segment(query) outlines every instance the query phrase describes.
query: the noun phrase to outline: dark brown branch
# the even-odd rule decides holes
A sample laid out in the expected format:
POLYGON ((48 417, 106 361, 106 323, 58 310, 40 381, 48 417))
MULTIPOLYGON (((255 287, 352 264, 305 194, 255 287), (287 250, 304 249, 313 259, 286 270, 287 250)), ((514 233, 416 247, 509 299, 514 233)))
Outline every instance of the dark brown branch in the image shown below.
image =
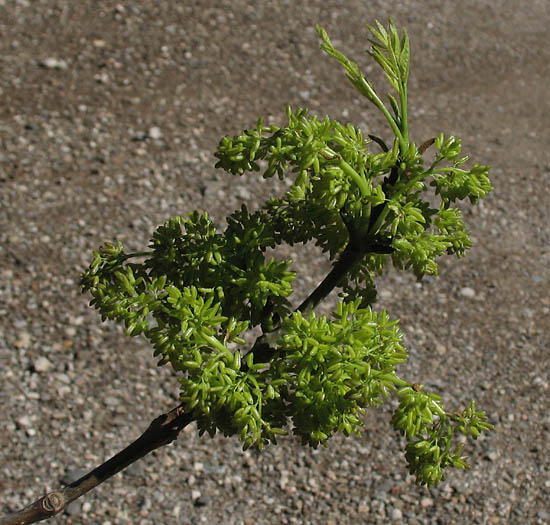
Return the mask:
POLYGON ((339 259, 321 283, 317 287, 297 309, 300 312, 307 314, 315 308, 332 290, 340 285, 348 274, 366 253, 365 247, 356 246, 350 241, 342 253, 339 259))
POLYGON ((140 437, 119 453, 78 480, 64 488, 47 494, 25 508, 10 515, 0 519, 0 525, 25 525, 42 521, 54 516, 60 512, 70 503, 144 456, 156 449, 169 444, 176 439, 183 428, 192 422, 192 417, 184 413, 181 405, 168 412, 154 419, 146 430, 140 437))

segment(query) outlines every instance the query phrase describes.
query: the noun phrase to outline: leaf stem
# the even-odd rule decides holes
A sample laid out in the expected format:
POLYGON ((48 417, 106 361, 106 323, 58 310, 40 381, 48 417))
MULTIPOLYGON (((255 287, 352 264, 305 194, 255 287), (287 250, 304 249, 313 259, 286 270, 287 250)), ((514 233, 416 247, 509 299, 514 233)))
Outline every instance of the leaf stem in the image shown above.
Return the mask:
POLYGON ((368 197, 370 193, 369 191, 369 187, 366 181, 356 170, 340 157, 339 165, 342 169, 346 175, 350 176, 359 188, 363 197, 368 197))
MULTIPOLYGON (((407 97, 407 86, 406 81, 401 81, 399 96, 400 96, 401 110, 401 130, 404 141, 406 144, 408 149, 409 142, 408 131, 408 121, 407 108, 408 104, 407 97)), ((406 151, 402 149, 402 155, 406 151)), ((403 147, 403 146, 400 142, 400 146, 403 147)))
MULTIPOLYGON (((382 112, 399 141, 401 151, 405 152, 408 146, 408 138, 406 139, 403 134, 397 123, 380 98, 366 80, 364 76, 361 76, 360 81, 361 81, 361 85, 368 93, 364 93, 371 102, 378 107, 381 112, 382 112)), ((406 124, 404 129, 407 129, 406 124)))

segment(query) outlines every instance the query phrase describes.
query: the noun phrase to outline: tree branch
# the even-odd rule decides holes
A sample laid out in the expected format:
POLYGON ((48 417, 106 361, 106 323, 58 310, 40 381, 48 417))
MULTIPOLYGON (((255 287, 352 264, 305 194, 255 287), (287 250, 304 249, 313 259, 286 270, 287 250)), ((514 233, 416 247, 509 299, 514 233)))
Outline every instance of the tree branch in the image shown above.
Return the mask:
POLYGON ((63 489, 48 493, 23 509, 0 519, 0 525, 25 525, 49 519, 59 513, 70 503, 149 453, 156 449, 169 444, 176 439, 183 428, 192 422, 192 416, 183 412, 183 406, 179 406, 153 420, 143 434, 126 448, 101 465, 78 480, 63 489))
POLYGON ((365 247, 355 246, 351 239, 342 253, 339 259, 321 283, 317 287, 302 303, 297 309, 304 314, 309 314, 333 289, 341 284, 347 275, 366 253, 365 247))

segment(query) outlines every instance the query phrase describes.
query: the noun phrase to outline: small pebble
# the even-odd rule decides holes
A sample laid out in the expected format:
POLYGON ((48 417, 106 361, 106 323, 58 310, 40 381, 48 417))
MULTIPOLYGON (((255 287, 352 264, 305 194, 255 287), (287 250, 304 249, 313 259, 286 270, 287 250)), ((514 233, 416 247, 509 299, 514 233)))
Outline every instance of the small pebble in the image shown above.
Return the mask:
POLYGON ((475 290, 470 287, 465 287, 460 290, 460 295, 467 298, 473 298, 477 295, 476 294, 475 290))
POLYGON ((106 405, 112 407, 117 406, 120 402, 119 398, 118 398, 114 396, 107 396, 104 401, 106 405))
POLYGON ((24 416, 19 417, 16 421, 20 427, 28 427, 33 424, 32 423, 31 419, 26 415, 22 415, 24 416))
POLYGON ((23 348, 27 348, 30 344, 31 340, 31 335, 27 332, 20 332, 19 335, 18 339, 15 341, 14 346, 19 349, 23 348))
POLYGON ((425 507, 430 507, 434 505, 434 501, 433 499, 428 497, 425 497, 421 499, 420 503, 422 507, 427 508, 425 507))
POLYGON ((236 192, 239 197, 243 200, 247 200, 251 199, 251 193, 246 187, 240 186, 236 188, 236 192))
POLYGON ((39 373, 43 373, 47 372, 53 367, 53 363, 45 357, 39 357, 34 361, 33 366, 34 371, 39 373))
POLYGON ((66 61, 62 59, 58 59, 54 57, 49 57, 40 62, 40 65, 48 69, 53 69, 64 70, 68 69, 68 65, 66 61))
POLYGON ((144 469, 142 463, 138 461, 139 462, 135 462, 128 467, 126 468, 124 472, 128 475, 136 477, 140 477, 144 475, 144 469))
POLYGON ((156 140, 161 139, 162 137, 162 132, 160 128, 155 126, 149 128, 148 133, 149 138, 156 140))
POLYGON ((70 516, 74 516, 75 517, 79 516, 82 512, 82 508, 83 506, 81 502, 77 500, 75 500, 68 504, 64 509, 64 513, 70 516))
POLYGON ((392 510, 391 515, 392 520, 397 521, 402 519, 403 518, 403 514, 401 510, 396 508, 392 510))

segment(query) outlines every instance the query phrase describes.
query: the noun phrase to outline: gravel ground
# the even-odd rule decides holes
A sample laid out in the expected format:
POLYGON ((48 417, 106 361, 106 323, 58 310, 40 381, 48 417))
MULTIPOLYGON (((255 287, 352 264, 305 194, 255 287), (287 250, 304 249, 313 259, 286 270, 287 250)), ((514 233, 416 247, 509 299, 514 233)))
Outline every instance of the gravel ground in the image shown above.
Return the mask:
MULTIPOLYGON (((218 221, 243 202, 252 207, 283 187, 276 182, 233 178, 215 170, 212 154, 220 137, 254 124, 258 115, 281 123, 287 103, 365 126, 368 131, 384 135, 383 123, 348 85, 336 63, 321 55, 313 25, 320 22, 338 44, 369 71, 364 23, 390 15, 409 31, 414 51, 410 92, 411 129, 418 144, 442 130, 463 137, 465 150, 478 162, 491 164, 495 190, 483 204, 465 214, 475 245, 464 261, 443 261, 439 278, 417 283, 406 274, 392 273, 380 283, 380 306, 401 320, 411 360, 400 372, 442 394, 446 403, 460 409, 474 396, 497 428, 470 450, 473 470, 451 472, 447 481, 432 490, 415 486, 400 452, 400 439, 389 430, 390 406, 369 412, 362 438, 334 438, 328 449, 310 450, 289 438, 261 453, 243 452, 235 439, 199 438, 193 425, 172 445, 154 453, 79 500, 52 524, 375 524, 550 523, 549 288, 550 159, 548 145, 550 58, 547 35, 550 17, 548 0, 520 3, 512 0, 418 1, 213 1, 0 0, 0 407, 3 422, 0 437, 0 513, 11 512, 99 464, 139 435, 156 415, 177 405, 178 386, 168 369, 155 368, 150 350, 143 341, 126 339, 117 327, 102 323, 79 290, 78 280, 94 249, 106 240, 121 239, 129 249, 143 249, 156 225, 193 209, 208 210, 218 221)), ((327 267, 313 248, 293 247, 304 293, 319 281, 327 267)))

